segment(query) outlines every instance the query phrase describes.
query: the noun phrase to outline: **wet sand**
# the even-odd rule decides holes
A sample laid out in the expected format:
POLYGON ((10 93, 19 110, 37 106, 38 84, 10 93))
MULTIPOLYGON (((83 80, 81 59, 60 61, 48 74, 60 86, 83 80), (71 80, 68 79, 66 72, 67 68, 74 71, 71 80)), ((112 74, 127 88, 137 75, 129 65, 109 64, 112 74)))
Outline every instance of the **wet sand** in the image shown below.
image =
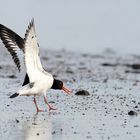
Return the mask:
POLYGON ((59 51, 43 50, 41 52, 41 59, 44 67, 56 77, 64 81, 66 86, 73 90, 73 95, 69 96, 60 91, 49 90, 48 94, 48 98, 57 109, 58 110, 49 112, 41 97, 38 98, 39 105, 41 109, 46 109, 46 112, 36 114, 36 111, 33 102, 33 97, 18 97, 14 99, 9 99, 10 95, 20 88, 19 79, 17 76, 18 71, 11 60, 9 53, 1 45, 0 50, 0 99, 1 97, 0 104, 0 140, 13 140, 17 139, 22 140, 94 140, 125 140, 123 139, 132 140, 139 140, 140 138, 139 134, 140 130, 140 69, 138 64, 140 64, 140 56, 129 55, 125 56, 120 56, 116 54, 108 54, 106 53, 98 55, 78 54, 72 52, 68 52, 64 50, 59 51), (74 94, 80 90, 86 90, 91 94, 88 96, 78 96, 74 94), (129 114, 130 111, 134 111, 136 113, 129 114))

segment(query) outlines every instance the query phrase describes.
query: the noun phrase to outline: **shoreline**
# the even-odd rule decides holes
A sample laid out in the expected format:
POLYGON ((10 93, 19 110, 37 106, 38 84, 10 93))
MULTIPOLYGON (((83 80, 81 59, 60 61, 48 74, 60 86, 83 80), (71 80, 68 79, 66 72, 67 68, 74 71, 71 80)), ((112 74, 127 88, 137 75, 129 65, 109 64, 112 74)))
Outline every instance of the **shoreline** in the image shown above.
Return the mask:
POLYGON ((74 139, 79 140, 90 140, 94 139, 96 140, 117 139, 121 140, 126 139, 130 140, 134 139, 139 140, 140 122, 140 92, 139 94, 140 86, 140 66, 139 68, 140 57, 132 55, 123 56, 100 54, 101 55, 78 54, 67 51, 61 51, 41 50, 41 60, 44 67, 46 69, 56 77, 59 77, 69 88, 73 90, 73 96, 66 96, 63 92, 59 91, 50 90, 47 95, 49 100, 57 107, 57 111, 48 111, 41 97, 38 98, 39 105, 42 109, 46 108, 47 112, 36 114, 33 102, 31 97, 20 97, 10 100, 9 96, 20 87, 19 80, 17 75, 18 71, 11 60, 10 55, 1 45, 0 48, 1 55, 0 56, 0 90, 1 104, 0 109, 1 113, 0 120, 1 127, 0 128, 0 135, 2 140, 8 139, 13 140, 17 138, 21 140, 41 139, 56 140, 70 140, 74 139), (91 94, 88 96, 76 96, 75 93, 81 89, 86 90, 91 94), (131 110, 136 112, 138 114, 131 116, 127 114, 131 110))

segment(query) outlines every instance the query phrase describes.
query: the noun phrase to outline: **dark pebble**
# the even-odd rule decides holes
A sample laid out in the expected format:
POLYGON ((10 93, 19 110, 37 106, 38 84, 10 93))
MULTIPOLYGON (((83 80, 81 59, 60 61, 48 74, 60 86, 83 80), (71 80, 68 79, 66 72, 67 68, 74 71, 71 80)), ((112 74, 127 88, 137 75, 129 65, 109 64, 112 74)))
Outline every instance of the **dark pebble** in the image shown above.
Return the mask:
POLYGON ((82 90, 77 92, 76 91, 75 95, 78 95, 87 96, 91 94, 89 92, 85 90, 82 90))
POLYGON ((116 67, 118 64, 104 63, 102 63, 104 64, 100 64, 103 66, 114 67, 116 67))
POLYGON ((49 101, 49 103, 55 103, 55 101, 49 101))
POLYGON ((135 108, 138 108, 138 106, 135 106, 135 108))
POLYGON ((133 116, 133 115, 137 115, 137 113, 136 112, 131 110, 131 111, 128 112, 128 115, 133 116))
POLYGON ((57 132, 53 131, 52 134, 53 135, 57 132))
POLYGON ((39 133, 36 133, 37 136, 39 136, 39 133))
POLYGON ((11 78, 13 79, 17 77, 14 75, 10 75, 6 77, 11 78))
POLYGON ((131 67, 133 69, 140 69, 140 64, 126 64, 127 67, 131 67))
POLYGON ((134 70, 125 70, 125 73, 130 73, 139 74, 140 72, 140 71, 134 70))
POLYGON ((16 119, 16 122, 19 123, 19 120, 16 119))
POLYGON ((71 70, 66 70, 66 74, 67 73, 73 74, 74 72, 71 70))
POLYGON ((74 134, 77 134, 76 130, 75 132, 74 130, 74 134))

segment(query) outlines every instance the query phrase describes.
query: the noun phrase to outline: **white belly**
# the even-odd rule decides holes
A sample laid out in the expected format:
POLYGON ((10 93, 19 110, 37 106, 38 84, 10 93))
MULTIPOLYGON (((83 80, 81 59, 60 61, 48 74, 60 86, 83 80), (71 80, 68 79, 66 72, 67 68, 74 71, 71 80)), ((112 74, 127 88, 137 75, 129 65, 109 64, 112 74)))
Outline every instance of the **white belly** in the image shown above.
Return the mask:
POLYGON ((49 88, 50 89, 52 87, 53 81, 53 77, 51 76, 48 76, 41 78, 37 81, 26 85, 21 88, 17 93, 19 93, 20 96, 24 96, 37 95, 39 96, 47 92, 49 88))

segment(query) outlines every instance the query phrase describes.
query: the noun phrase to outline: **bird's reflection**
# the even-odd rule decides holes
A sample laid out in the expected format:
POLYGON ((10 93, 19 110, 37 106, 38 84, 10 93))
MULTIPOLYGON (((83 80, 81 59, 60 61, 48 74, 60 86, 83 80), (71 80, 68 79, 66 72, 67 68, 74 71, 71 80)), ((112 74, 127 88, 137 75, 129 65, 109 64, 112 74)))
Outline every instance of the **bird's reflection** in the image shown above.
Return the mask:
MULTIPOLYGON (((15 121, 11 120, 8 126, 6 127, 9 127, 7 133, 8 133, 7 136, 10 136, 10 140, 14 140, 18 138, 19 139, 20 137, 20 140, 56 140, 63 139, 63 131, 65 127, 66 129, 68 125, 64 125, 66 124, 63 122, 67 121, 65 119, 60 117, 59 112, 58 114, 55 112, 49 112, 47 113, 42 113, 34 114, 32 117, 30 113, 25 115, 24 113, 24 116, 19 114, 19 118, 18 116, 15 121)), ((67 132, 67 129, 66 130, 67 132)))
POLYGON ((45 140, 43 139, 48 140, 52 140, 52 122, 51 117, 47 115, 48 116, 43 115, 39 113, 40 114, 35 114, 32 119, 32 120, 27 121, 25 124, 25 131, 24 129, 25 134, 24 137, 25 135, 25 140, 45 140))

